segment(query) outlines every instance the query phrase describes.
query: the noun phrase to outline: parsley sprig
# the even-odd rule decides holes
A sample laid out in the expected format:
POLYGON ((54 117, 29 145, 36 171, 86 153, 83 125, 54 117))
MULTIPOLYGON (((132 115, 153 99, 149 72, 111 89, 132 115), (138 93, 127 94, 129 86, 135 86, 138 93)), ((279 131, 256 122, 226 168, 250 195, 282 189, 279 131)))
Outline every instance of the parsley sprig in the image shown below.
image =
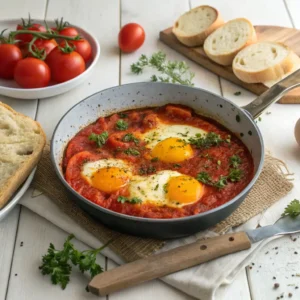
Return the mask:
POLYGON ((125 150, 124 153, 128 155, 135 156, 139 156, 140 154, 140 153, 137 149, 133 148, 129 148, 125 150))
POLYGON ((100 134, 91 133, 89 137, 88 137, 90 141, 95 141, 97 146, 101 148, 106 142, 108 138, 108 133, 109 132, 105 131, 100 134))
POLYGON ((234 155, 229 158, 230 164, 231 167, 235 169, 238 168, 241 163, 242 162, 240 157, 238 155, 234 155))
POLYGON ((188 65, 183 61, 172 61, 166 60, 166 54, 161 51, 154 53, 149 58, 144 54, 139 58, 138 62, 131 65, 131 70, 134 74, 138 74, 142 73, 145 67, 150 67, 155 69, 161 73, 161 76, 152 75, 151 80, 157 82, 155 81, 159 81, 169 83, 178 83, 184 85, 193 86, 192 79, 194 78, 195 74, 190 71, 188 65))
POLYGON ((96 258, 97 254, 103 250, 111 241, 110 241, 101 247, 97 249, 80 251, 76 249, 71 241, 74 237, 74 234, 69 235, 64 244, 62 250, 57 250, 51 242, 46 254, 42 258, 42 264, 39 268, 43 275, 50 275, 52 283, 56 285, 60 285, 62 289, 65 289, 70 280, 70 277, 72 269, 71 263, 76 266, 78 265, 79 269, 83 274, 86 271, 88 271, 92 277, 102 272, 103 272, 103 268, 96 262, 96 258))
POLYGON ((289 203, 282 214, 283 217, 288 216, 295 218, 300 215, 300 201, 296 199, 295 199, 289 203))
POLYGON ((142 203, 142 200, 140 198, 136 197, 134 197, 130 199, 126 197, 122 196, 119 196, 117 199, 117 201, 124 204, 126 202, 130 203, 131 204, 138 204, 142 203))
POLYGON ((122 141, 127 142, 131 142, 131 141, 135 143, 135 145, 138 145, 140 141, 139 139, 135 137, 132 133, 128 133, 124 135, 122 139, 122 141))

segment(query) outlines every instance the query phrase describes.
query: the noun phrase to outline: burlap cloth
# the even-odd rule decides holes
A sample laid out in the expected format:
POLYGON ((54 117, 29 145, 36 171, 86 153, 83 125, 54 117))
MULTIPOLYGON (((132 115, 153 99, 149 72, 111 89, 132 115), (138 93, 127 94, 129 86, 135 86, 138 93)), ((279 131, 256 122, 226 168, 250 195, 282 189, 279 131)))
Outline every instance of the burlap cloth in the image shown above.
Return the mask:
MULTIPOLYGON (((68 198, 66 193, 65 188, 56 175, 50 159, 50 147, 47 145, 44 150, 42 158, 39 163, 32 186, 46 195, 65 213, 86 230, 91 233, 103 243, 112 239, 114 241, 110 244, 110 248, 127 262, 151 255, 155 251, 163 247, 164 241, 152 239, 141 238, 124 234, 111 230, 92 218, 77 206, 72 200, 68 198)), ((281 161, 269 155, 266 155, 263 169, 259 178, 247 197, 237 210, 233 214, 223 221, 215 226, 212 230, 217 233, 223 233, 232 228, 242 224, 254 216, 265 210, 289 192, 293 186, 289 178, 290 174, 285 164, 281 161)))

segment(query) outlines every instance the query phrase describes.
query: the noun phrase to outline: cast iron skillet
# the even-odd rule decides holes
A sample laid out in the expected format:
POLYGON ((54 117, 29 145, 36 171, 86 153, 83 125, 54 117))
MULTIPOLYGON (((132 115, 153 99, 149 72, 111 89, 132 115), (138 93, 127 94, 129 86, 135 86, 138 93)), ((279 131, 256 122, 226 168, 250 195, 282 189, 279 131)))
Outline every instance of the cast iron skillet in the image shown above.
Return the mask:
POLYGON ((210 227, 228 217, 243 201, 256 181, 262 169, 264 158, 264 147, 261 134, 254 120, 270 105, 281 97, 284 93, 300 84, 300 69, 284 79, 246 106, 242 108, 223 98, 206 90, 179 85, 160 83, 135 83, 113 87, 97 93, 83 100, 71 108, 62 118, 57 125, 53 135, 51 147, 51 157, 53 165, 59 178, 66 188, 69 195, 81 208, 106 225, 116 230, 130 234, 141 236, 165 239, 170 238, 176 238, 192 234, 210 227), (254 162, 254 177, 245 189, 230 201, 219 207, 197 215, 174 219, 149 219, 121 214, 101 207, 84 198, 65 182, 61 167, 61 162, 65 147, 69 140, 82 128, 102 116, 106 116, 113 113, 133 108, 159 106, 164 105, 168 103, 183 104, 195 109, 195 111, 213 118, 238 135, 251 152, 254 162))

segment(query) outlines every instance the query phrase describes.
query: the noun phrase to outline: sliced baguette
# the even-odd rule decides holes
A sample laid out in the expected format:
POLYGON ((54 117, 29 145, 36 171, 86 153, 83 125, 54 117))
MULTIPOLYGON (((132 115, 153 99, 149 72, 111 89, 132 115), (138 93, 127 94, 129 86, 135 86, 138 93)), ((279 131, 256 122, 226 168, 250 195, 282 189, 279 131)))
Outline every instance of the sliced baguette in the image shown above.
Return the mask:
POLYGON ((210 6, 204 5, 195 8, 187 12, 181 16, 179 18, 175 23, 172 30, 174 34, 181 43, 185 45, 190 47, 201 46, 204 42, 208 35, 209 35, 224 23, 218 11, 214 8, 210 6))
POLYGON ((290 71, 279 78, 275 80, 271 80, 263 82, 262 83, 266 86, 270 88, 271 87, 275 84, 282 79, 283 79, 292 73, 299 69, 300 69, 300 60, 299 56, 294 53, 292 53, 292 57, 293 65, 292 69, 290 71))
POLYGON ((241 80, 247 83, 260 83, 279 79, 292 70, 294 65, 295 55, 288 47, 280 43, 272 42, 258 42, 258 43, 248 46, 237 54, 232 65, 234 74, 241 80))
POLYGON ((0 210, 7 203, 19 186, 23 183, 37 163, 42 153, 45 143, 46 138, 44 133, 39 124, 28 117, 17 112, 4 103, 0 102, 0 210))
POLYGON ((244 18, 239 18, 230 21, 226 23, 213 32, 204 42, 204 50, 207 56, 212 60, 216 62, 221 65, 231 65, 234 58, 238 52, 247 46, 257 41, 255 30, 251 22, 244 18))

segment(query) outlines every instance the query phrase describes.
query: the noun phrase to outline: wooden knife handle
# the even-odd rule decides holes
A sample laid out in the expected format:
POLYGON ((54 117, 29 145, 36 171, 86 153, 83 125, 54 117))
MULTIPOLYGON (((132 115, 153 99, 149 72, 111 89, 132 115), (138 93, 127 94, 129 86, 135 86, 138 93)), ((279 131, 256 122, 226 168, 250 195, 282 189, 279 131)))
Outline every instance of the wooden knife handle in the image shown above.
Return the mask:
POLYGON ((90 292, 97 295, 103 296, 128 287, 135 285, 179 271, 225 255, 247 249, 251 248, 251 243, 245 232, 238 232, 236 233, 228 234, 213 238, 202 240, 186 245, 142 259, 123 265, 97 275, 92 279, 88 286, 90 292))

